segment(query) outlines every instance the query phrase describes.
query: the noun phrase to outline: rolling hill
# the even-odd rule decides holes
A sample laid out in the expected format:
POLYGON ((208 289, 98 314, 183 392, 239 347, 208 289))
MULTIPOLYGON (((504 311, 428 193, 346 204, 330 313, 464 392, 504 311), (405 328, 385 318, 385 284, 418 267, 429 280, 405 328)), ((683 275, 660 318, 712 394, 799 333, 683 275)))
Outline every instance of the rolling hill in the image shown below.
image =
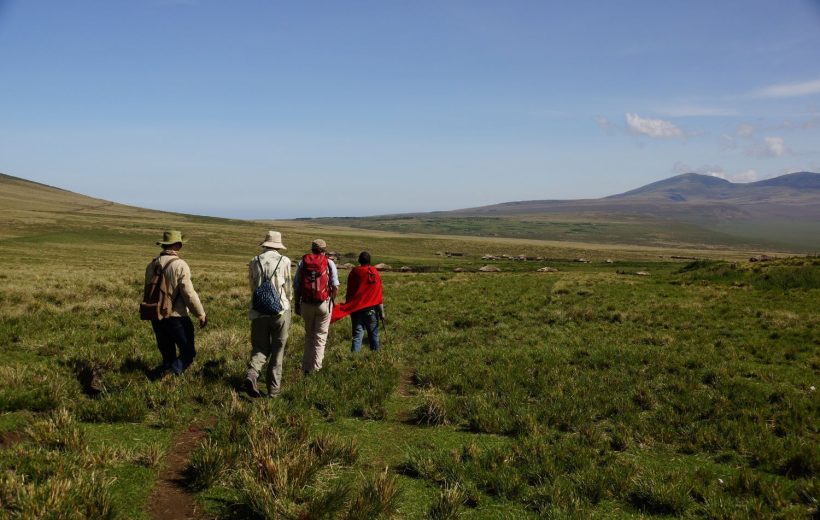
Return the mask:
POLYGON ((683 174, 622 193, 599 199, 521 201, 448 211, 348 219, 322 219, 332 223, 356 227, 454 234, 466 234, 649 245, 678 244, 698 248, 714 246, 746 247, 750 249, 773 248, 806 253, 820 250, 820 173, 800 172, 758 182, 741 184, 714 177, 692 173, 683 174))
MULTIPOLYGON (((605 198, 578 200, 532 200, 440 212, 369 217, 307 219, 314 225, 340 226, 389 232, 531 239, 606 245, 635 245, 666 248, 759 250, 813 253, 820 250, 820 173, 801 172, 750 184, 738 184, 699 174, 684 174, 605 198)), ((45 235, 67 227, 92 233, 101 224, 126 234, 136 230, 147 233, 166 225, 234 224, 255 228, 255 223, 172 213, 134 207, 94 198, 0 173, 0 239, 35 234, 45 235)), ((292 223, 300 228, 309 223, 301 219, 292 223)))

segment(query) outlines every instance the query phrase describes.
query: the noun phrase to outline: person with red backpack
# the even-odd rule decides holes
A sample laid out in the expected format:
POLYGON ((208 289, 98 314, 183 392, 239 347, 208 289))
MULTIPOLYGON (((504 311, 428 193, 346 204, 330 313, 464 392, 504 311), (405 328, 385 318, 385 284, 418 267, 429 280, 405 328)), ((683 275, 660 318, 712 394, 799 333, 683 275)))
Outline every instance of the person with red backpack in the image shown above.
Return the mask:
POLYGON ((303 318, 305 332, 303 362, 303 372, 307 374, 321 369, 330 323, 332 307, 340 284, 335 263, 326 256, 326 241, 317 238, 311 245, 311 253, 303 256, 297 267, 294 277, 294 297, 296 314, 303 318))

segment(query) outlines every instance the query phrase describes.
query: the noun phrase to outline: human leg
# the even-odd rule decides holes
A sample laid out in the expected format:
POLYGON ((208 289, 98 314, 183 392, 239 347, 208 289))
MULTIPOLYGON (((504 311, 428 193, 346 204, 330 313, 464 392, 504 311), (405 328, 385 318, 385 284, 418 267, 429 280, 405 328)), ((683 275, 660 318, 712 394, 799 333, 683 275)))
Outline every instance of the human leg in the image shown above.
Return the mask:
POLYGON ((301 313, 304 323, 304 345, 302 365, 303 372, 306 374, 310 372, 314 364, 315 354, 315 331, 316 305, 309 303, 302 303, 301 308, 301 313))
POLYGON ((364 331, 364 325, 362 317, 362 311, 356 311, 351 314, 352 332, 352 341, 351 352, 359 352, 361 348, 364 331))
POLYGON ((330 323, 329 301, 326 301, 321 304, 302 304, 302 314, 305 324, 305 347, 303 357, 303 370, 306 374, 321 369, 323 360, 326 341, 330 323))
POLYGON ((176 359, 176 347, 173 339, 167 330, 166 324, 166 320, 151 320, 151 324, 155 335, 157 346, 162 358, 162 365, 164 370, 169 370, 176 359))
POLYGON ((257 380, 267 360, 271 350, 270 331, 270 322, 271 320, 269 316, 261 316, 251 321, 251 342, 252 350, 246 373, 246 391, 253 397, 259 397, 260 395, 257 384, 257 380))
POLYGON ((271 346, 270 357, 268 361, 266 379, 269 398, 278 395, 280 391, 283 366, 283 359, 288 337, 291 320, 291 310, 286 310, 281 315, 271 318, 271 327, 270 336, 271 346))
POLYGON ((374 310, 369 310, 364 317, 364 326, 367 331, 370 348, 373 351, 379 350, 380 346, 379 331, 379 324, 377 312, 374 310))
POLYGON ((319 307, 317 313, 317 317, 315 339, 315 357, 313 370, 320 370, 322 366, 327 339, 329 331, 331 316, 329 301, 324 301, 319 307))
POLYGON ((171 339, 179 350, 179 357, 176 357, 176 349, 174 349, 174 354, 176 358, 172 364, 171 368, 174 373, 179 374, 183 372, 192 362, 195 356, 194 331, 192 321, 187 317, 170 317, 163 320, 165 329, 171 339))

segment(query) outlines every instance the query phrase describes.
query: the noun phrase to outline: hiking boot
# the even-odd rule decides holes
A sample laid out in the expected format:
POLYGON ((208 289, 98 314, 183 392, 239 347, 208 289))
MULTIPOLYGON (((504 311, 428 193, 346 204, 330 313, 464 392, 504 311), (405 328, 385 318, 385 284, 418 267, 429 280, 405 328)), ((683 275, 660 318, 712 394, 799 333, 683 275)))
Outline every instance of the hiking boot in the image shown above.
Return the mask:
POLYGON ((278 389, 274 390, 274 387, 268 383, 267 388, 267 396, 270 398, 275 398, 279 397, 279 391, 278 389))
POLYGON ((257 377, 253 375, 249 374, 245 380, 245 384, 246 390, 249 396, 255 398, 261 397, 262 394, 259 391, 257 384, 257 377))
POLYGON ((171 364, 170 371, 173 375, 178 376, 182 374, 185 370, 187 368, 184 364, 181 359, 177 359, 171 364))

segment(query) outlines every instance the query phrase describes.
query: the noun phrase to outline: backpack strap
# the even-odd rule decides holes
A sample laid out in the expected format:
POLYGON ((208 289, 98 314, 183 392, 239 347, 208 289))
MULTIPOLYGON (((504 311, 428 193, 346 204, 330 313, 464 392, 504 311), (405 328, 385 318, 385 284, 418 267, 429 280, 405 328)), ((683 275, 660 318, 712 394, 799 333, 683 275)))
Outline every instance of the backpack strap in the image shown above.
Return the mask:
MULTIPOLYGON (((157 267, 156 267, 158 274, 164 276, 164 272, 166 268, 175 261, 180 259, 175 256, 164 265, 163 267, 160 261, 160 257, 156 258, 157 267)), ((177 291, 177 294, 171 300, 172 310, 181 294, 181 291, 177 291)))
POLYGON ((272 281, 272 279, 275 275, 282 260, 283 256, 284 255, 280 255, 279 261, 277 263, 269 279, 265 272, 264 266, 261 261, 261 260, 258 254, 256 258, 259 264, 263 279, 267 279, 272 281))

